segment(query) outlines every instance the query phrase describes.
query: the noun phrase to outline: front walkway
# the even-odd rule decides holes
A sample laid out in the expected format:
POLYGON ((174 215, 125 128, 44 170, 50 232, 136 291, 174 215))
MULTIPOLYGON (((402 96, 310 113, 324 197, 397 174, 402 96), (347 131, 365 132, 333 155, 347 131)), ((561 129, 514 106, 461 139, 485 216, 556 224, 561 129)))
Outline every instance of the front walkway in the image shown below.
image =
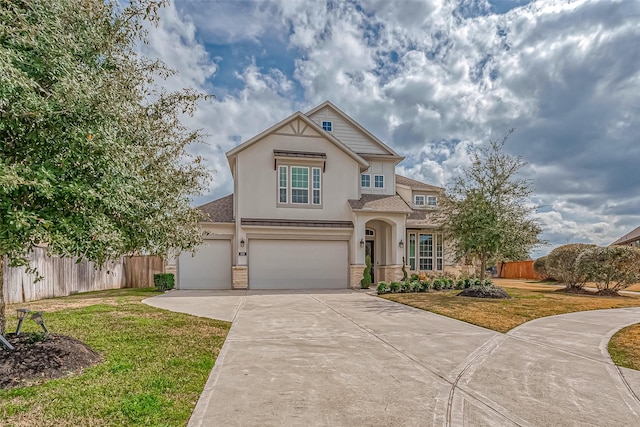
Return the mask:
POLYGON ((286 292, 228 291, 176 291, 144 301, 150 305, 234 322, 225 343, 190 421, 190 426, 255 426, 321 425, 344 426, 450 425, 529 426, 638 425, 640 402, 631 387, 640 384, 639 372, 626 370, 627 382, 609 359, 606 346, 609 336, 625 325, 640 321, 640 307, 577 313, 540 319, 520 326, 506 335, 358 292, 342 291, 286 292))

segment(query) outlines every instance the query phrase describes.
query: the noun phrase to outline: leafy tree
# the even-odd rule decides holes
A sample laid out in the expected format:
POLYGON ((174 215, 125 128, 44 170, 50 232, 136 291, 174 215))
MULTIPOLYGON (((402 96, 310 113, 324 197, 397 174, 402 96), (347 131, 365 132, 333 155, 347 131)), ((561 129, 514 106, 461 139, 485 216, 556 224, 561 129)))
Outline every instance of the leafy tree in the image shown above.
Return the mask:
POLYGON ((531 182, 517 177, 517 173, 526 164, 521 157, 515 157, 504 152, 504 145, 511 131, 500 141, 492 141, 488 147, 472 149, 470 153, 472 163, 470 167, 464 168, 461 176, 453 180, 452 184, 447 190, 445 199, 442 204, 443 226, 446 233, 452 240, 458 257, 472 257, 480 260, 480 278, 484 279, 487 261, 519 260, 528 258, 529 250, 542 242, 537 238, 541 231, 540 225, 529 216, 536 209, 527 203, 532 192, 531 182))
MULTIPOLYGON (((26 256, 35 245, 45 244, 52 255, 70 256, 102 263, 126 254, 141 252, 163 255, 175 249, 192 248, 199 240, 199 212, 190 206, 190 196, 203 190, 209 176, 200 159, 188 156, 186 146, 201 139, 200 133, 188 130, 180 121, 182 114, 191 114, 202 95, 190 89, 169 93, 158 87, 154 82, 172 73, 160 63, 139 57, 135 45, 145 40, 145 22, 157 22, 157 9, 163 4, 149 0, 133 0, 124 8, 116 0, 2 0, 0 6, 0 197, 0 258, 7 256, 10 265, 27 265, 26 256)), ((4 299, 0 293, 0 332, 4 331, 4 299)))
POLYGON ((546 270, 550 276, 564 284, 567 290, 572 291, 581 291, 587 280, 586 274, 577 267, 576 261, 582 253, 597 246, 592 244, 575 243, 560 246, 551 251, 550 255, 547 255, 545 264, 546 270))
POLYGON ((617 295, 619 291, 635 283, 640 282, 640 249, 628 246, 611 246, 607 247, 593 247, 584 251, 577 257, 576 264, 576 269, 586 276, 588 281, 595 283, 598 289, 600 294, 609 295, 617 295))

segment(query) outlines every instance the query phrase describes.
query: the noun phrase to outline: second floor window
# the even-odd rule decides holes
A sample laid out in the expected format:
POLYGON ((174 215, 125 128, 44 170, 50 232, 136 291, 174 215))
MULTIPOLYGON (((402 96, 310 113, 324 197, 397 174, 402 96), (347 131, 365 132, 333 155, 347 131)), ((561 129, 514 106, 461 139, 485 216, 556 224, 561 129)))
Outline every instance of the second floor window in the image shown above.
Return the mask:
POLYGON ((332 122, 330 121, 323 121, 322 124, 322 129, 326 131, 331 132, 332 130, 332 122))
POLYGON ((437 206, 437 200, 436 196, 428 196, 427 199, 427 206, 433 207, 437 206))
POLYGON ((361 187, 364 188, 370 188, 371 186, 371 175, 367 174, 362 174, 361 177, 361 187))
POLYGON ((281 205, 310 205, 321 206, 321 168, 317 167, 280 165, 278 169, 278 203, 281 205))
POLYGON ((375 175, 374 180, 374 184, 375 188, 384 188, 384 175, 375 175))
POLYGON ((417 206, 424 206, 425 204, 425 196, 423 195, 415 195, 414 198, 414 204, 417 206))

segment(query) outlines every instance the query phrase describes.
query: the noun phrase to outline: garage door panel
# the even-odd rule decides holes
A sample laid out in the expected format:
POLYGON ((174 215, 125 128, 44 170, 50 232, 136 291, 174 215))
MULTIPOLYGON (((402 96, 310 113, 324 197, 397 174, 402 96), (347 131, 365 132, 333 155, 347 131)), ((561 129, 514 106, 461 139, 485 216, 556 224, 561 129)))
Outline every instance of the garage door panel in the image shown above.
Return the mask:
POLYGON ((249 248, 249 288, 254 289, 318 289, 327 288, 342 289, 347 288, 348 266, 348 246, 346 241, 308 241, 286 240, 251 240, 249 248))
POLYGON ((180 255, 178 268, 180 289, 231 289, 232 278, 231 277, 231 242, 228 240, 210 240, 199 246, 194 257, 189 251, 180 255))

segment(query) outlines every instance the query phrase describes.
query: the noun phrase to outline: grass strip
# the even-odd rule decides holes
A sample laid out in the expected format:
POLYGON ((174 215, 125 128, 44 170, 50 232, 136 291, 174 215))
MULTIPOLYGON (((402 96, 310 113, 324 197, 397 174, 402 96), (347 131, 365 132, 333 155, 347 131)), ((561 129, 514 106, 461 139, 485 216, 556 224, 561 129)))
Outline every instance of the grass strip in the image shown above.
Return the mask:
MULTIPOLYGON (((230 323, 161 310, 141 303, 143 299, 159 294, 152 289, 124 289, 96 292, 9 306, 6 314, 11 315, 19 306, 44 311, 48 327, 54 333, 72 336, 84 342, 104 356, 104 362, 76 376, 47 382, 40 385, 0 391, 0 417, 3 425, 76 426, 80 425, 103 426, 137 425, 142 426, 177 426, 186 424, 201 392, 230 327, 230 323)), ((26 322, 23 328, 25 332, 38 330, 32 322, 26 322)), ((11 318, 7 330, 15 328, 16 320, 11 318)))

